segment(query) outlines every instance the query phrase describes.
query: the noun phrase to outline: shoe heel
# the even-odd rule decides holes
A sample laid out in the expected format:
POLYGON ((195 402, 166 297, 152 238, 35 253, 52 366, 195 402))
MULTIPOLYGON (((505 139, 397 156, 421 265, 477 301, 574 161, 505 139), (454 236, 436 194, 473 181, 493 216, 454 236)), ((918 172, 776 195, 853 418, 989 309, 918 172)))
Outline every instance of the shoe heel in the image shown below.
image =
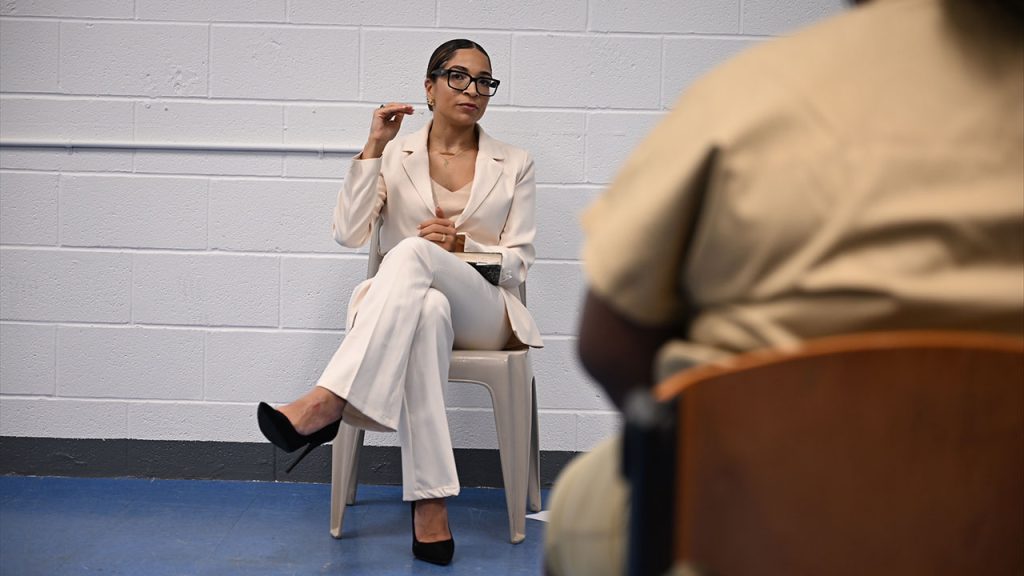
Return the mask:
POLYGON ((285 473, 288 474, 315 448, 320 444, 308 444, 302 453, 286 468, 285 473))
POLYGON ((310 435, 304 437, 308 442, 300 456, 286 468, 285 473, 288 474, 314 449, 332 440, 336 437, 341 421, 339 420, 310 435))

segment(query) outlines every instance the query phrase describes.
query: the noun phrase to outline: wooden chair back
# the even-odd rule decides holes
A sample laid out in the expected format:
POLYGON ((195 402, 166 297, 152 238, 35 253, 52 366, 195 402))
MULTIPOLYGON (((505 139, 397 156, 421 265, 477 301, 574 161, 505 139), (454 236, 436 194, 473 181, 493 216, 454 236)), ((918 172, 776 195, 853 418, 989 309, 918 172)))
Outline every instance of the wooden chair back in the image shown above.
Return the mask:
POLYGON ((673 401, 677 419, 673 551, 675 563, 720 576, 1024 574, 1024 340, 996 335, 963 333, 892 333, 843 336, 812 342, 796 351, 744 355, 727 365, 698 368, 661 383, 655 390, 656 399, 673 401))

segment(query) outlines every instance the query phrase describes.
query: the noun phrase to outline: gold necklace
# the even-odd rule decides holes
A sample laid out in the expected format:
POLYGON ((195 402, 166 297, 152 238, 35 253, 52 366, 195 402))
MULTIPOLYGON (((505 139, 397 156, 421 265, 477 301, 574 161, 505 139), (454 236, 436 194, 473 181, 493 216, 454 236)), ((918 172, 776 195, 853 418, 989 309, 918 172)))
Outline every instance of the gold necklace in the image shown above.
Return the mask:
POLYGON ((465 148, 456 153, 445 152, 437 151, 436 154, 442 157, 443 163, 443 167, 446 168, 449 166, 449 161, 454 159, 471 148, 465 148))

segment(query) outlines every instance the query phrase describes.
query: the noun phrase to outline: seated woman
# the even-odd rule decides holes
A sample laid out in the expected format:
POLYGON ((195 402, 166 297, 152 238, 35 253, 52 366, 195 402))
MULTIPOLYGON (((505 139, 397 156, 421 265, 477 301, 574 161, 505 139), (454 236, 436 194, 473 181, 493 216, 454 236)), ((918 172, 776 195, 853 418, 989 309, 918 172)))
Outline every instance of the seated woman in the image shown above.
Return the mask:
POLYGON ((272 443, 289 452, 306 446, 306 452, 335 437, 341 420, 367 430, 397 431, 402 451, 403 500, 412 501, 414 557, 437 564, 449 564, 455 546, 448 523, 445 498, 460 493, 443 395, 452 349, 500 350, 510 344, 542 345, 536 325, 524 306, 514 294, 534 260, 534 172, 529 153, 491 138, 477 124, 498 87, 486 51, 473 41, 458 39, 441 44, 431 55, 424 84, 433 122, 413 134, 394 141, 405 115, 414 113, 411 105, 398 103, 382 105, 374 112, 368 142, 352 162, 333 215, 334 239, 341 244, 355 248, 368 242, 373 224, 381 216, 380 247, 386 254, 377 275, 356 287, 350 303, 347 335, 311 392, 277 410, 261 402, 258 412, 259 428, 272 443), (452 252, 501 253, 499 284, 494 285, 452 252))

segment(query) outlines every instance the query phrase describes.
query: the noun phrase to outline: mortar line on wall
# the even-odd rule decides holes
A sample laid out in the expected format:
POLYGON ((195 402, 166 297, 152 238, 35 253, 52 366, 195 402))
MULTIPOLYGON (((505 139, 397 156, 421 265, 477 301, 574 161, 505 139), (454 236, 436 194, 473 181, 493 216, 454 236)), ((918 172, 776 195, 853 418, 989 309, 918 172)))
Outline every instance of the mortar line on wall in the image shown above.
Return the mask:
MULTIPOLYGON (((53 398, 57 397, 58 389, 58 374, 57 374, 59 363, 58 363, 57 340, 57 324, 51 324, 52 330, 50 335, 53 339, 49 342, 53 356, 52 361, 53 383, 51 391, 39 395, 45 398, 53 398)), ((9 394, 3 394, 3 397, 7 397, 9 394)))
MULTIPOLYGON (((492 413, 494 408, 488 407, 469 407, 447 406, 445 411, 453 413, 492 413)), ((461 384, 464 382, 456 381, 452 382, 461 384)), ((472 385, 472 383, 468 383, 466 384, 472 385)))
POLYGON ((57 172, 57 179, 57 240, 56 244, 58 248, 62 247, 62 224, 63 218, 62 211, 63 207, 62 196, 64 177, 63 173, 57 172))
POLYGON ((79 253, 127 253, 143 255, 209 256, 241 256, 264 257, 279 257, 283 255, 312 259, 341 260, 365 260, 367 252, 293 252, 287 253, 250 250, 206 250, 191 248, 184 248, 180 249, 119 246, 98 246, 94 247, 86 246, 15 245, 11 244, 0 245, 2 251, 18 250, 40 252, 56 252, 72 254, 79 253))
MULTIPOLYGON (((195 20, 164 20, 136 18, 132 16, 121 17, 101 16, 75 16, 57 15, 53 16, 43 15, 20 16, 14 15, 3 15, 3 20, 32 21, 58 21, 73 24, 89 24, 104 23, 129 25, 138 24, 150 25, 154 24, 170 26, 188 26, 197 27, 205 24, 205 21, 195 20)), ((229 23, 239 26, 248 26, 253 24, 276 25, 280 26, 282 22, 252 21, 233 21, 229 23)))
MULTIPOLYGON (((300 180, 310 183, 330 184, 334 186, 340 186, 343 182, 344 178, 326 178, 314 176, 294 177, 230 174, 189 173, 181 172, 109 172, 102 170, 87 171, 78 170, 74 171, 60 171, 60 175, 68 175, 94 177, 123 178, 132 178, 137 176, 152 177, 159 177, 171 179, 205 180, 214 179, 225 181, 276 182, 295 180, 300 180)), ((4 172, 33 173, 55 173, 55 169, 39 169, 3 168, 4 172)))
POLYGON ((212 203, 212 178, 206 180, 206 226, 205 224, 206 232, 206 251, 210 251, 210 233, 212 209, 211 207, 212 203))
MULTIPOLYGON (((343 182, 343 178, 329 179, 317 176, 257 176, 242 174, 219 174, 176 172, 108 172, 101 169, 91 171, 62 171, 61 175, 74 175, 99 178, 104 177, 131 177, 135 176, 144 177, 174 179, 204 179, 231 182, 243 181, 250 182, 293 182, 330 184, 339 188, 343 182)), ((561 188, 569 190, 580 190, 603 189, 608 186, 609 182, 588 181, 566 182, 545 181, 536 183, 538 188, 561 188)), ((35 174, 46 174, 55 173, 54 169, 8 168, 3 168, 4 172, 35 174)), ((29 244, 17 246, 34 246, 29 244)))
MULTIPOLYGON (((72 23, 83 23, 87 24, 98 23, 124 24, 128 25, 135 24, 186 25, 199 26, 208 22, 204 20, 170 20, 147 18, 141 18, 133 15, 124 17, 104 16, 28 15, 24 16, 12 15, 3 15, 3 20, 34 21, 62 21, 72 23)), ((290 22, 286 20, 238 20, 231 20, 213 21, 218 25, 230 25, 238 27, 247 26, 256 26, 267 27, 272 26, 297 28, 301 27, 318 28, 330 28, 351 29, 355 26, 351 24, 343 24, 290 22)), ((386 28, 386 25, 379 25, 380 28, 386 28)))
MULTIPOLYGON (((136 141, 137 123, 137 114, 138 102, 132 102, 131 109, 131 137, 133 142, 136 141)), ((138 166, 138 149, 133 149, 129 152, 131 153, 131 174, 137 174, 138 166)))
POLYGON ((58 75, 57 90, 62 92, 63 68, 62 34, 61 36, 62 28, 62 23, 58 20, 57 27, 58 65, 58 75))
POLYGON ((579 264, 582 262, 578 259, 560 258, 539 258, 535 260, 535 263, 556 264, 579 264))
MULTIPOLYGON (((215 23, 218 27, 281 28, 301 28, 348 31, 368 30, 373 31, 433 33, 444 32, 456 35, 466 33, 467 28, 432 26, 392 26, 384 24, 376 25, 372 24, 352 25, 287 22, 243 21, 220 21, 215 23)), ((182 21, 135 19, 102 17, 91 18, 85 17, 37 16, 28 17, 4 16, 4 20, 37 21, 59 21, 63 23, 81 24, 107 23, 128 25, 145 24, 171 26, 189 26, 196 27, 213 24, 200 21, 182 21)), ((608 37, 660 37, 664 32, 647 32, 639 30, 615 30, 611 31, 591 30, 588 15, 588 28, 582 31, 572 30, 548 30, 537 28, 516 30, 515 33, 525 35, 557 35, 579 37, 589 37, 595 34, 608 37)), ((689 32, 671 35, 675 37, 705 37, 709 38, 747 36, 739 34, 726 34, 715 32, 689 32)), ((508 28, 473 27, 471 31, 483 33, 506 34, 510 33, 508 28)), ((767 34, 758 34, 750 36, 771 38, 775 36, 767 34)))
POLYGON ((170 178, 179 177, 183 179, 190 179, 209 178, 209 175, 203 175, 199 174, 193 175, 189 174, 167 173, 148 173, 142 172, 138 173, 128 172, 107 172, 103 170, 89 171, 62 171, 51 169, 38 169, 4 168, 3 172, 30 173, 53 173, 57 172, 63 176, 76 176, 99 177, 122 178, 131 178, 137 176, 164 176, 170 178))
POLYGON ((363 59, 365 38, 365 34, 362 26, 361 25, 357 31, 358 37, 357 62, 357 94, 360 100, 363 100, 364 96, 363 65, 363 59))
POLYGON ((207 392, 207 358, 208 336, 208 331, 203 330, 203 344, 202 367, 202 376, 201 385, 202 383, 201 396, 204 403, 207 399, 206 390, 207 392))
MULTIPOLYGON (((343 182, 343 179, 333 180, 326 180, 320 177, 310 176, 265 176, 251 177, 237 174, 225 175, 193 173, 151 172, 109 173, 102 170, 97 170, 90 172, 75 172, 76 175, 92 177, 114 177, 118 176, 127 177, 135 176, 172 179, 176 178, 187 179, 218 179, 224 181, 238 181, 279 182, 327 183, 340 187, 343 182)), ((39 173, 52 173, 54 170, 36 170, 20 169, 4 169, 2 171, 34 174, 39 173)), ((555 183, 542 183, 547 186, 562 185, 555 183)), ((62 174, 73 174, 68 171, 62 174)))
POLYGON ((126 405, 137 404, 191 405, 211 405, 246 406, 251 405, 252 400, 210 400, 183 398, 127 398, 84 396, 62 396, 58 398, 43 395, 31 394, 4 394, 3 399, 26 400, 42 400, 46 401, 61 400, 71 400, 85 402, 98 402, 117 403, 126 405))
MULTIPOLYGON (((0 148, 47 150, 61 150, 71 152, 76 150, 138 151, 199 153, 208 154, 232 154, 243 153, 277 159, 287 154, 304 154, 310 156, 336 155, 343 156, 356 153, 361 149, 354 146, 340 147, 322 144, 306 144, 302 145, 284 144, 280 133, 274 144, 253 144, 237 142, 199 142, 189 143, 169 141, 156 141, 142 142, 131 140, 60 140, 52 138, 48 139, 10 139, 0 143, 0 148)), ((283 124, 284 109, 280 108, 279 126, 283 124)), ((279 167, 275 176, 283 175, 279 167)))
POLYGON ((60 349, 59 348, 59 336, 60 324, 55 322, 54 327, 54 341, 53 345, 54 351, 54 385, 52 398, 58 398, 60 388, 59 386, 60 382, 59 369, 60 365, 59 360, 60 349))
MULTIPOLYGON (((749 37, 738 33, 704 32, 691 32, 669 33, 662 31, 649 32, 641 31, 588 31, 566 30, 555 31, 540 29, 519 29, 511 32, 504 28, 472 28, 476 32, 498 34, 513 34, 521 36, 530 36, 547 37, 556 36, 589 39, 596 37, 616 39, 654 39, 666 35, 676 38, 704 38, 709 39, 744 38, 749 37)), ((416 27, 388 27, 380 29, 392 32, 431 32, 430 28, 416 27)), ((440 28, 436 30, 450 32, 454 34, 465 33, 467 29, 457 28, 440 28)), ((775 37, 767 34, 754 34, 749 36, 770 38, 775 37)), ((372 31, 380 27, 370 26, 363 27, 372 31)))
POLYGON ((136 270, 136 262, 135 253, 130 253, 131 261, 129 295, 129 325, 134 326, 134 293, 136 270))
POLYGON ((666 96, 664 92, 664 77, 666 72, 667 50, 666 38, 663 36, 661 39, 661 55, 659 77, 659 99, 662 111, 667 108, 666 96))
MULTIPOLYGON (((227 28, 283 28, 295 30, 305 29, 336 31, 358 31, 364 24, 342 24, 307 22, 290 22, 260 21, 224 20, 215 22, 218 27, 227 28)), ((422 26, 418 27, 408 27, 417 30, 426 31, 432 28, 428 26, 422 26)), ((372 26, 371 27, 385 29, 393 29, 387 25, 372 26)))
POLYGON ((619 414, 615 409, 601 409, 579 408, 539 408, 543 413, 551 415, 598 415, 619 414))
POLYGON ((278 295, 277 310, 278 314, 277 323, 277 328, 282 329, 282 313, 283 291, 283 256, 278 256, 278 295))
MULTIPOLYGON (((67 171, 59 173, 69 175, 74 174, 82 176, 99 177, 114 177, 118 176, 127 177, 135 176, 159 178, 206 179, 218 179, 227 181, 248 180, 255 179, 268 182, 286 182, 295 181, 309 183, 331 183, 340 186, 343 182, 343 178, 333 179, 328 179, 318 176, 252 176, 241 173, 231 174, 220 174, 177 172, 110 172, 103 169, 97 169, 92 171, 79 170, 74 172, 67 171)), ((4 172, 35 174, 47 174, 54 173, 55 169, 11 168, 2 168, 4 172)), ((556 183, 543 183, 540 185, 563 185, 556 183)), ((135 154, 130 151, 125 154, 135 154)))
POLYGON ((584 114, 583 123, 583 178, 587 179, 589 174, 590 158, 589 150, 591 141, 589 137, 589 128, 590 114, 584 114))
POLYGON ((208 100, 212 97, 211 82, 212 78, 211 74, 212 68, 212 23, 207 25, 207 66, 206 74, 207 78, 206 95, 206 99, 208 100))
MULTIPOLYGON (((0 248, 5 251, 14 250, 41 252, 82 253, 106 253, 144 255, 207 256, 224 256, 275 257, 279 258, 288 257, 310 259, 363 261, 368 255, 364 252, 289 252, 246 250, 230 250, 183 248, 179 249, 123 246, 64 246, 3 244, 0 248)), ((544 264, 580 264, 580 260, 569 258, 539 258, 534 262, 544 264)))
MULTIPOLYGON (((281 128, 280 139, 280 143, 282 147, 286 147, 288 125, 287 120, 287 107, 281 104, 280 109, 280 124, 281 128)), ((280 175, 285 176, 285 158, 290 153, 286 151, 280 153, 281 163, 280 175)))
MULTIPOLYGON (((444 27, 439 24, 426 26, 393 26, 385 24, 332 24, 285 22, 247 21, 220 21, 216 22, 159 20, 112 18, 61 17, 37 16, 25 17, 5 16, 5 20, 34 21, 58 21, 71 24, 83 24, 106 23, 129 25, 139 24, 194 27, 215 25, 226 28, 302 28, 337 31, 358 31, 362 30, 398 32, 419 32, 424 33, 441 32, 450 33, 454 35, 465 34, 468 29, 457 27, 444 27)), ((610 37, 652 37, 661 35, 665 32, 648 32, 641 30, 592 30, 588 8, 587 30, 550 30, 539 28, 516 29, 515 33, 530 35, 557 35, 579 37, 591 36, 595 34, 610 37)), ((508 34, 511 30, 500 27, 472 27, 471 31, 492 34, 508 34)), ((718 32, 686 32, 673 35, 682 36, 705 36, 709 37, 729 35, 718 32)))
MULTIPOLYGON (((515 39, 515 34, 510 32, 508 42, 508 71, 510 78, 513 74, 514 55, 515 39)), ((511 105, 516 101, 515 97, 516 91, 516 83, 510 81, 509 104, 511 105)))
POLYGON ((579 429, 580 425, 579 418, 579 414, 575 412, 571 414, 572 418, 572 429, 573 433, 572 444, 573 450, 578 450, 579 442, 579 429))

